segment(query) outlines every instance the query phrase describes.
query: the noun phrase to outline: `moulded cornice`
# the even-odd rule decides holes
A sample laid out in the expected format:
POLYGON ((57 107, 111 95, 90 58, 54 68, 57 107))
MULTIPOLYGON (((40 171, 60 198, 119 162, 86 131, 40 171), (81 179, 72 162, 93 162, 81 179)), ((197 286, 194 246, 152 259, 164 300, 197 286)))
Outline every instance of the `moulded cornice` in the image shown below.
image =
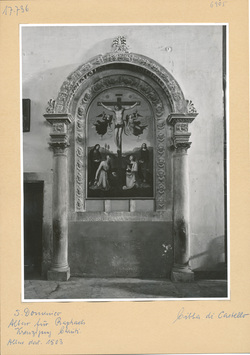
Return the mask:
POLYGON ((60 123, 68 124, 72 123, 73 119, 71 114, 67 113, 48 113, 43 115, 47 121, 51 124, 60 123))
POLYGON ((190 123, 195 119, 198 114, 199 113, 186 113, 188 114, 182 113, 172 113, 168 116, 167 121, 168 123, 173 126, 177 123, 190 123))

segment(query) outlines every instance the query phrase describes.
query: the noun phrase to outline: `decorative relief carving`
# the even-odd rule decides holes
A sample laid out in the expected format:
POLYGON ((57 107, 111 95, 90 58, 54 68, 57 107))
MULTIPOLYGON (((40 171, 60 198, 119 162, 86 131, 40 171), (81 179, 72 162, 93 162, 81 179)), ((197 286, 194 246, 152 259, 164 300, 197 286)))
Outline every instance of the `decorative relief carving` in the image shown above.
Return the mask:
POLYGON ((54 133, 64 133, 62 132, 66 133, 66 128, 65 124, 61 123, 54 123, 52 127, 53 127, 52 129, 54 133))
POLYGON ((197 113, 197 111, 192 101, 190 100, 186 100, 187 106, 187 112, 190 113, 197 113))
POLYGON ((54 113, 55 111, 55 101, 54 99, 50 99, 48 102, 46 110, 47 113, 54 113))
POLYGON ((81 170, 83 166, 83 165, 82 161, 78 159, 76 163, 76 166, 77 170, 81 171, 81 170))
POLYGON ((69 145, 69 138, 67 134, 60 135, 52 135, 52 134, 50 135, 51 139, 49 143, 49 144, 53 149, 56 148, 60 148, 64 149, 68 147, 69 145))
POLYGON ((157 173, 156 176, 156 210, 160 210, 165 208, 166 206, 166 199, 165 195, 166 191, 166 175, 165 168, 166 170, 165 161, 165 131, 163 131, 163 128, 165 128, 165 124, 163 121, 160 125, 158 121, 157 124, 157 133, 156 137, 157 143, 156 141, 157 148, 156 153, 157 151, 156 158, 157 173))
POLYGON ((160 169, 164 168, 165 164, 165 159, 163 157, 159 157, 157 163, 159 169, 160 167, 160 169))
POLYGON ((83 187, 79 186, 78 187, 76 190, 76 194, 78 197, 82 195, 82 188, 83 187))
POLYGON ((76 137, 77 143, 82 144, 83 142, 83 135, 81 133, 77 133, 76 137))
POLYGON ((191 144, 189 141, 191 134, 188 130, 188 126, 195 118, 198 114, 197 112, 195 113, 194 112, 187 114, 183 114, 171 113, 168 118, 167 120, 169 124, 171 124, 174 128, 173 136, 172 138, 173 146, 176 151, 177 152, 181 152, 186 151, 190 148, 191 144))
POLYGON ((56 143, 49 143, 50 145, 53 149, 55 155, 65 155, 66 153, 66 149, 67 149, 69 145, 68 142, 62 143, 58 143, 58 142, 56 143))
POLYGON ((78 110, 77 114, 80 118, 83 117, 84 113, 84 111, 85 111, 83 107, 79 107, 78 110))
POLYGON ((79 146, 78 146, 76 150, 76 153, 78 157, 82 157, 83 155, 83 148, 79 146))
POLYGON ((156 123, 157 127, 158 130, 163 130, 165 127, 165 122, 163 121, 157 121, 157 125, 156 123))
POLYGON ((159 133, 158 136, 158 141, 160 142, 164 142, 165 138, 165 137, 164 133, 159 133))
POLYGON ((82 211, 83 209, 83 200, 81 198, 77 198, 76 203, 76 210, 78 211, 82 211))
POLYGON ((49 144, 52 148, 55 154, 59 155, 60 154, 65 154, 66 149, 69 145, 69 137, 67 133, 67 125, 68 125, 72 122, 72 118, 71 115, 65 114, 59 115, 55 113, 48 113, 44 114, 44 116, 51 125, 51 131, 50 136, 51 138, 49 144))
POLYGON ((188 123, 177 123, 175 126, 175 132, 188 132, 188 123))
POLYGON ((77 173, 76 180, 78 184, 82 184, 83 181, 83 177, 82 173, 78 171, 77 173))
POLYGON ((84 172, 84 150, 83 146, 84 136, 85 112, 85 106, 79 106, 77 110, 77 115, 75 129, 75 176, 76 174, 75 181, 75 211, 84 211, 84 191, 82 187, 84 180, 83 176, 84 172))
POLYGON ((112 43, 112 48, 113 48, 115 52, 122 52, 126 53, 129 52, 129 48, 127 44, 126 38, 123 36, 119 36, 115 38, 112 43))
POLYGON ((169 80, 168 87, 169 87, 173 97, 175 101, 177 101, 181 100, 182 96, 181 98, 181 92, 175 81, 176 80, 171 80, 170 82, 169 80))
POLYGON ((164 153, 165 149, 165 147, 161 144, 162 145, 158 145, 157 150, 157 151, 160 155, 164 153))
POLYGON ((189 149, 192 143, 193 142, 176 142, 174 139, 174 146, 177 152, 180 152, 187 151, 187 149, 189 149))
POLYGON ((76 123, 77 129, 80 130, 83 128, 83 121, 82 121, 78 119, 76 123))

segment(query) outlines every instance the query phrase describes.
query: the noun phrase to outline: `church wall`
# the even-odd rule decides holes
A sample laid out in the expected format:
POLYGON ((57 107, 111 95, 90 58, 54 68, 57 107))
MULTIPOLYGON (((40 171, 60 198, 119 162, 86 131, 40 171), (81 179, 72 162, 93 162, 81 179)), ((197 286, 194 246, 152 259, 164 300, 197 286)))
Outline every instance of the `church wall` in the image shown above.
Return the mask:
MULTIPOLYGON (((188 151, 189 159, 191 250, 191 267, 195 269, 200 268, 204 270, 214 268, 224 260, 224 221, 223 160, 223 116, 222 93, 222 56, 221 52, 222 30, 221 26, 178 26, 128 27, 124 26, 120 28, 114 27, 96 27, 93 32, 89 27, 47 28, 23 28, 23 35, 23 98, 31 98, 31 131, 23 134, 23 152, 24 172, 52 172, 52 151, 48 148, 49 128, 43 116, 48 99, 56 97, 61 85, 67 76, 78 66, 98 54, 110 51, 113 38, 119 35, 126 35, 131 52, 148 56, 164 66, 173 75, 180 85, 186 98, 193 101, 199 114, 190 126, 192 146, 188 151)), ((71 222, 69 230, 69 251, 76 244, 83 252, 89 237, 83 230, 90 231, 91 222, 71 222)), ((163 223, 152 222, 151 227, 157 228, 156 239, 159 247, 155 257, 162 252, 162 243, 171 240, 169 228, 163 223)), ((148 230, 141 224, 131 234, 132 243, 137 244, 138 232, 143 235, 148 230)), ((107 247, 108 252, 114 251, 115 228, 111 227, 107 247)), ((103 201, 88 201, 89 211, 94 210, 102 211, 103 201)), ((75 272, 81 273, 80 266, 75 263, 73 255, 69 254, 70 262, 75 272)), ((97 248, 102 248, 103 238, 96 233, 97 248)), ((120 257, 119 246, 114 256, 120 257)), ((96 229, 96 221, 91 227, 96 229)), ((125 248, 129 254, 128 243, 125 248)), ((89 255, 82 255, 86 259, 89 255)), ((154 264, 157 271, 158 264, 154 264)))

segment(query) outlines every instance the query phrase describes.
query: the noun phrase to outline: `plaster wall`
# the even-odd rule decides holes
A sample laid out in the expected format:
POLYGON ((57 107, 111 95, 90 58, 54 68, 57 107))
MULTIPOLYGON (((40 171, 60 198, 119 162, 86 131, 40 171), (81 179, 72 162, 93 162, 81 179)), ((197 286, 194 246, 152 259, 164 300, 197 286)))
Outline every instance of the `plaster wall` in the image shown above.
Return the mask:
MULTIPOLYGON (((48 149, 49 133, 49 128, 43 116, 48 99, 56 97, 61 85, 70 72, 96 55, 110 51, 112 40, 118 35, 126 36, 131 52, 139 53, 148 56, 162 65, 173 75, 180 85, 186 98, 193 101, 199 114, 190 126, 192 146, 189 150, 190 209, 191 239, 191 267, 205 269, 214 268, 220 262, 224 261, 224 208, 223 171, 223 112, 222 89, 222 26, 122 26, 72 27, 23 27, 22 32, 22 73, 23 87, 22 97, 31 99, 31 131, 23 134, 23 172, 48 172, 52 170, 52 152, 48 149)), ((72 232, 77 227, 70 226, 72 232)), ((165 233, 163 228, 160 233, 165 233)))

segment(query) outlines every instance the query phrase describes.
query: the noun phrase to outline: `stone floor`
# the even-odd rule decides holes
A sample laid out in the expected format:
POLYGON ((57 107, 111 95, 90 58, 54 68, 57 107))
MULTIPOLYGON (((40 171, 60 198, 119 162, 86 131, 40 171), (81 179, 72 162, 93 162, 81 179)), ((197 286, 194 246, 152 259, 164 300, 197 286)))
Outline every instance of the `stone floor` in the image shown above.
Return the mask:
POLYGON ((147 299, 156 298, 223 298, 227 297, 227 280, 198 280, 191 283, 174 283, 169 280, 162 279, 154 280, 131 279, 115 278, 117 279, 91 278, 81 278, 71 277, 68 281, 64 282, 40 280, 26 280, 24 284, 24 299, 119 299, 123 298, 128 299, 134 298, 139 299, 143 298, 147 299))

